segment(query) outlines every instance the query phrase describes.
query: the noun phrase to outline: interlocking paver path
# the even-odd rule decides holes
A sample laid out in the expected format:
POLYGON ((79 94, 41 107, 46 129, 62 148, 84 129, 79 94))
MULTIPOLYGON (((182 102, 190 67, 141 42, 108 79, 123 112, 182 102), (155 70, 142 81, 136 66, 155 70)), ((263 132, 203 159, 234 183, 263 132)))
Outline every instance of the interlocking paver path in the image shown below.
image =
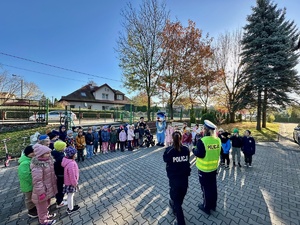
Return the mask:
MULTIPOLYGON (((99 225, 106 224, 110 225, 157 224, 169 225, 174 219, 168 207, 169 188, 165 170, 165 165, 162 160, 163 148, 154 147, 147 149, 142 149, 131 152, 119 152, 96 156, 92 159, 79 164, 80 170, 80 191, 75 194, 75 202, 80 205, 81 209, 69 217, 66 213, 66 208, 56 209, 53 204, 50 209, 57 213, 57 224, 95 224, 99 225)), ((189 188, 183 206, 187 224, 270 224, 300 224, 300 150, 298 146, 286 138, 278 143, 258 143, 257 152, 253 160, 253 168, 232 168, 228 170, 220 169, 218 176, 218 192, 219 196, 217 211, 208 216, 201 212, 197 207, 202 198, 195 165, 195 160, 192 156, 192 171, 189 182, 189 188)), ((23 196, 19 189, 17 174, 17 163, 12 161, 12 166, 6 169, 0 168, 0 224, 30 224, 34 225, 38 223, 37 219, 28 219, 23 200, 23 196)))

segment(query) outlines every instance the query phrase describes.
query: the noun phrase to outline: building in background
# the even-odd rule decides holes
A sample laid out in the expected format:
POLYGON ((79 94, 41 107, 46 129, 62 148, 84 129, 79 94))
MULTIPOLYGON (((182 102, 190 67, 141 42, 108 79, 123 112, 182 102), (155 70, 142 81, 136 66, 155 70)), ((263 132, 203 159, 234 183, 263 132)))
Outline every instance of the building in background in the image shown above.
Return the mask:
POLYGON ((99 110, 108 110, 113 108, 122 107, 129 103, 130 101, 125 95, 125 94, 120 91, 113 89, 106 83, 100 86, 96 86, 92 84, 88 84, 66 96, 62 96, 59 102, 68 102, 71 108, 79 108, 79 107, 88 109, 99 110))

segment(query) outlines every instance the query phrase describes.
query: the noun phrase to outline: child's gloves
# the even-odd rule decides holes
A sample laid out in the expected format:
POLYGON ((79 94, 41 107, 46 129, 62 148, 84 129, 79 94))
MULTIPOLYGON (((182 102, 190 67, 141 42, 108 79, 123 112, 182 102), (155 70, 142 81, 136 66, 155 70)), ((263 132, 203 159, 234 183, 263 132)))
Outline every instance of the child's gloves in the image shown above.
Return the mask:
POLYGON ((46 194, 44 193, 43 195, 42 193, 39 197, 40 202, 41 201, 45 199, 46 198, 46 194))

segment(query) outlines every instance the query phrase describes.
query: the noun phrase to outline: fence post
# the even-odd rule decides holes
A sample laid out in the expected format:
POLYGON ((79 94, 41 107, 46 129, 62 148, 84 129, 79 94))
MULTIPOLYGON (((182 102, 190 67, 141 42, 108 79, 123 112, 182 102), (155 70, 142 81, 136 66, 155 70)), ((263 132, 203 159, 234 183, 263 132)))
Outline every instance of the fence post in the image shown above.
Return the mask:
POLYGON ((79 110, 78 119, 80 125, 81 123, 81 107, 79 105, 79 110))
POLYGON ((46 123, 48 126, 48 120, 49 106, 49 100, 47 97, 46 102, 46 123))

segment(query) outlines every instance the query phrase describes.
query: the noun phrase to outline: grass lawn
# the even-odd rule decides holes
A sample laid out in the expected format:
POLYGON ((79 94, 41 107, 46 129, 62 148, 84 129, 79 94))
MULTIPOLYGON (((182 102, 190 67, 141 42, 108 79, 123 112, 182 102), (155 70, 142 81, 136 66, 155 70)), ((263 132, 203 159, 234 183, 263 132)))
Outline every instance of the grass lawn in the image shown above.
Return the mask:
POLYGON ((262 128, 262 130, 261 131, 257 131, 256 128, 256 122, 240 122, 238 123, 226 124, 219 126, 221 127, 229 132, 232 132, 234 128, 238 128, 239 130, 240 135, 243 135, 243 132, 246 130, 250 130, 252 135, 255 139, 257 141, 278 141, 279 127, 279 123, 267 123, 267 128, 262 128))
POLYGON ((5 156, 5 152, 4 145, 2 141, 4 139, 11 139, 7 142, 7 146, 9 154, 13 156, 19 156, 24 148, 23 145, 24 139, 21 137, 27 137, 25 144, 26 146, 30 144, 30 136, 34 134, 37 131, 42 134, 45 134, 46 130, 49 129, 57 129, 57 126, 50 125, 48 126, 31 129, 21 130, 3 133, 0 134, 0 158, 6 157, 5 156))

